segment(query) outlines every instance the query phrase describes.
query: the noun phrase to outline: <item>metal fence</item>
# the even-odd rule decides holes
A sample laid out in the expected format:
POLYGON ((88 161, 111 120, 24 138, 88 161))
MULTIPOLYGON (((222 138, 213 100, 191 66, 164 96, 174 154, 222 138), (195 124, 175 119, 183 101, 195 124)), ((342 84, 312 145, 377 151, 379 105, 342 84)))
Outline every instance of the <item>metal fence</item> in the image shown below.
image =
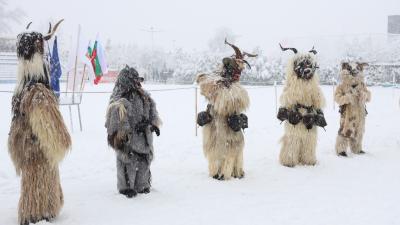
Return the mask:
POLYGON ((15 76, 17 72, 17 68, 18 62, 17 58, 16 53, 2 52, 0 52, 0 83, 10 83, 15 82, 16 78, 15 76))

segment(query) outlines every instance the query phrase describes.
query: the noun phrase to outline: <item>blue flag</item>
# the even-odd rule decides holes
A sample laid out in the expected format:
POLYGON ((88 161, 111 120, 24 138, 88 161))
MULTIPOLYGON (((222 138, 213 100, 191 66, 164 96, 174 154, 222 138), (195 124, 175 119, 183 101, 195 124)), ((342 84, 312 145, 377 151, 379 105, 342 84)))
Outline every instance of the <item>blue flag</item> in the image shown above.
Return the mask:
POLYGON ((50 71, 51 83, 51 87, 56 95, 57 96, 59 97, 60 95, 60 78, 62 74, 62 72, 59 57, 58 53, 57 36, 56 36, 54 41, 52 54, 50 60, 50 71))

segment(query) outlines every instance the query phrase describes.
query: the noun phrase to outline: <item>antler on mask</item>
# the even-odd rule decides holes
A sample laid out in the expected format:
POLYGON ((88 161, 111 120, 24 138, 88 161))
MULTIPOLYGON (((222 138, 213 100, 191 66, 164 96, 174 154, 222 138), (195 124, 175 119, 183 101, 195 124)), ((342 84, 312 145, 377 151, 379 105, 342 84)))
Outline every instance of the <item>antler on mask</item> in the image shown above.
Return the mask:
POLYGON ((32 23, 32 21, 28 23, 26 27, 26 29, 27 31, 32 23))
POLYGON ((282 51, 291 50, 296 54, 298 53, 296 52, 298 52, 296 48, 286 48, 282 47, 282 46, 279 42, 280 47, 282 51))
POLYGON ((49 28, 47 33, 51 33, 51 30, 52 26, 50 21, 49 24, 49 28))
POLYGON ((313 45, 313 47, 309 52, 314 54, 315 56, 317 53, 317 52, 314 47, 313 45))
POLYGON ((51 23, 50 25, 48 34, 47 34, 42 38, 47 41, 48 40, 53 36, 57 29, 60 23, 64 21, 64 19, 62 19, 58 22, 57 22, 52 30, 53 31, 49 31, 51 30, 51 23))
POLYGON ((243 51, 243 54, 241 51, 238 47, 228 42, 226 38, 225 39, 225 44, 227 44, 233 48, 235 52, 235 58, 238 59, 242 60, 246 65, 247 63, 247 65, 251 70, 251 67, 249 63, 245 60, 244 59, 245 56, 250 57, 256 57, 259 55, 255 54, 251 54, 243 51))
POLYGON ((225 39, 225 44, 227 44, 233 48, 235 52, 235 58, 238 59, 243 59, 243 56, 239 48, 236 46, 228 42, 226 38, 225 39))
POLYGON ((256 57, 259 55, 257 54, 252 54, 245 52, 243 52, 243 58, 245 56, 252 57, 256 57))

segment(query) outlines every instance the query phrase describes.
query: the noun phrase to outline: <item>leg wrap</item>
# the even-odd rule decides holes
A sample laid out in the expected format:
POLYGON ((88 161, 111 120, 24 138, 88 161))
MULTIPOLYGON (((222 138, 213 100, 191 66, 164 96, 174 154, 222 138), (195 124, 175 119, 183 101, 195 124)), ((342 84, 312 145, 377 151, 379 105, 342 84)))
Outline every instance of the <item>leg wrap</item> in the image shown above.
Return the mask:
POLYGON ((339 134, 338 135, 336 139, 336 144, 335 146, 336 152, 338 155, 343 152, 346 152, 347 146, 348 148, 348 138, 345 137, 339 134))

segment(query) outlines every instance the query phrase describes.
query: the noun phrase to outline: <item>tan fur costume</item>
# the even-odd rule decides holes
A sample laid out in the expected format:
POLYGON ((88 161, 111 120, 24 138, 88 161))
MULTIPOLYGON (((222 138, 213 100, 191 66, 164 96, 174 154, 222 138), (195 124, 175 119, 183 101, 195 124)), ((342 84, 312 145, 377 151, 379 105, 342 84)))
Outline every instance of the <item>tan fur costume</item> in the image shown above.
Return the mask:
POLYGON ((14 116, 12 120, 8 141, 8 149, 18 175, 21 175, 21 194, 19 202, 19 209, 18 218, 20 224, 25 224, 34 223, 44 219, 50 220, 58 215, 63 204, 63 195, 60 183, 58 164, 64 157, 71 145, 71 139, 58 108, 58 102, 53 92, 45 84, 38 82, 29 83, 30 80, 46 80, 47 69, 44 65, 42 54, 35 54, 31 60, 20 59, 17 80, 17 84, 13 98, 13 110, 14 116))
POLYGON ((243 158, 244 138, 243 131, 235 132, 227 125, 227 116, 244 112, 249 106, 249 97, 247 91, 237 82, 232 83, 229 88, 219 82, 222 78, 217 74, 208 75, 202 74, 197 77, 197 82, 200 86, 201 93, 212 106, 210 112, 212 117, 212 121, 203 127, 203 147, 204 153, 209 163, 209 175, 213 177, 218 174, 223 176, 224 179, 230 179, 231 176, 238 177, 243 177, 244 173, 243 168, 243 158))
POLYGON ((366 109, 365 104, 371 100, 371 94, 364 83, 363 68, 364 64, 360 63, 343 63, 342 66, 341 77, 342 81, 335 90, 335 101, 339 104, 341 111, 340 127, 336 141, 336 154, 346 156, 346 150, 349 145, 352 152, 356 154, 363 153, 362 148, 362 142, 365 126, 366 109))
MULTIPOLYGON (((286 121, 285 122, 285 128, 284 135, 281 140, 282 145, 279 158, 282 165, 292 167, 299 164, 308 165, 315 165, 317 161, 316 158, 317 131, 317 127, 313 126, 309 131, 301 121, 298 125, 293 125, 286 121)), ((294 70, 294 62, 303 58, 308 57, 315 62, 315 56, 309 53, 303 54, 298 53, 288 63, 286 69, 286 81, 284 89, 280 99, 281 107, 288 108, 288 109, 293 108, 296 104, 300 104, 320 109, 324 108, 325 101, 321 90, 319 84, 318 74, 315 72, 314 76, 309 80, 304 80, 297 77, 294 70)), ((301 111, 301 115, 305 115, 305 111, 301 111)))

